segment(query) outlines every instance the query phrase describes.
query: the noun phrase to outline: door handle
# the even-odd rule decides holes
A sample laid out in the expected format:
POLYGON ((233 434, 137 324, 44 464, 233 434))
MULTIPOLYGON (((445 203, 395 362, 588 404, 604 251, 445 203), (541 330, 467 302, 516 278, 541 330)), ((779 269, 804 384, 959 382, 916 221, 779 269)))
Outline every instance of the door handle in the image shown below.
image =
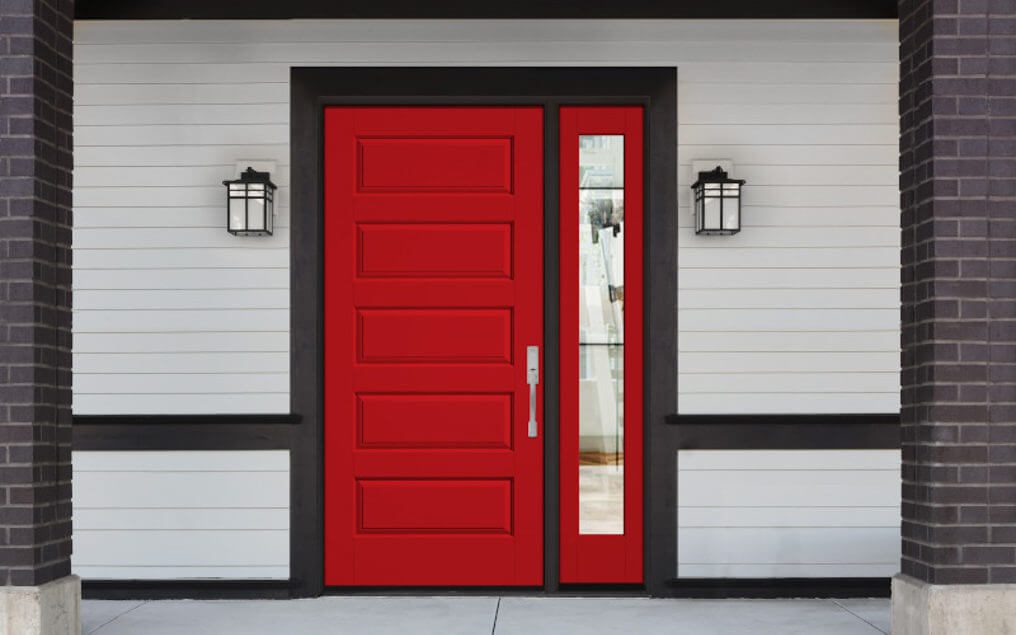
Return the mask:
POLYGON ((536 438, 538 435, 538 426, 536 418, 537 402, 537 386, 539 382, 539 346, 529 346, 527 349, 526 359, 527 373, 527 382, 529 386, 529 405, 528 438, 536 438))

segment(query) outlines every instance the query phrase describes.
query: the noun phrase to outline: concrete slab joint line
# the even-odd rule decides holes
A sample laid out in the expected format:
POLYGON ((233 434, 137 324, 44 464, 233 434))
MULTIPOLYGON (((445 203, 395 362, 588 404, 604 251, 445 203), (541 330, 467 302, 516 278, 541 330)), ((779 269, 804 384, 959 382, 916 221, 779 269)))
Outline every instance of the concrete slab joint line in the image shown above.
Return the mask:
POLYGON ((698 600, 619 597, 423 597, 326 596, 312 599, 240 601, 84 601, 83 608, 85 635, 263 635, 285 633, 304 635, 486 635, 743 635, 887 635, 889 631, 889 603, 887 599, 817 600, 698 600))
POLYGON ((80 592, 80 579, 76 576, 66 576, 42 585, 29 587, 21 586, 0 586, 0 635, 81 635, 80 592))
POLYGON ((1007 635, 1016 634, 1016 584, 939 585, 926 583, 906 575, 898 575, 892 581, 892 635, 1007 635))

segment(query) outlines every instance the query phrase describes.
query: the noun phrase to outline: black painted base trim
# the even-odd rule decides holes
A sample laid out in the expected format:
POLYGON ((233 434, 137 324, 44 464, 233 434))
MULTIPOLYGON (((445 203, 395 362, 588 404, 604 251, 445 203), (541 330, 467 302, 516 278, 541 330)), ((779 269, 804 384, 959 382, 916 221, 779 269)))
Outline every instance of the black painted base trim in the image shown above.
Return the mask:
MULTIPOLYGON (((713 599, 736 598, 890 598, 890 578, 795 578, 749 579, 725 578, 713 579, 683 578, 670 580, 666 596, 677 598, 708 598, 713 599)), ((291 595, 289 581, 230 581, 224 580, 192 581, 136 580, 112 581, 85 581, 81 584, 83 599, 122 600, 217 599, 289 599, 291 595)), ((325 588, 324 596, 377 595, 419 596, 424 595, 451 596, 570 596, 591 597, 646 596, 645 588, 637 585, 612 586, 594 585, 563 585, 558 591, 550 592, 540 588, 490 587, 464 588, 404 587, 325 588)))
POLYGON ((242 581, 220 580, 197 581, 185 580, 138 580, 94 581, 84 580, 82 584, 82 599, 121 600, 217 599, 287 599, 291 597, 289 581, 242 581))
POLYGON ((683 598, 703 598, 714 599, 737 598, 763 599, 772 598, 890 598, 890 578, 874 577, 876 578, 774 578, 756 579, 734 578, 677 578, 670 581, 670 597, 683 598))
MULTIPOLYGON (((83 599, 122 600, 222 599, 289 599, 295 596, 291 593, 292 583, 288 581, 180 580, 142 580, 92 581, 86 580, 81 583, 83 599)), ((559 589, 551 590, 541 587, 325 587, 322 596, 402 596, 409 597, 432 596, 466 596, 563 597, 643 597, 648 594, 642 585, 562 585, 559 589)))
POLYGON ((678 449, 742 449, 746 450, 791 449, 896 449, 900 447, 899 415, 895 413, 872 414, 797 414, 775 415, 669 415, 666 423, 676 426, 678 449))

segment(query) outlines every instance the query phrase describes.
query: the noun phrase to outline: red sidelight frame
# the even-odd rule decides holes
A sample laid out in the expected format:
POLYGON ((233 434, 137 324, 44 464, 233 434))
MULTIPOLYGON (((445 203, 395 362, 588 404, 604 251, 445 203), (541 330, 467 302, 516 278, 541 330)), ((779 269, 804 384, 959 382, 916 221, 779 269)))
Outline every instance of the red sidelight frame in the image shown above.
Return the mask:
POLYGON ((560 110, 560 235, 560 579, 562 583, 641 583, 643 579, 643 177, 643 108, 639 106, 563 106, 560 110), (579 203, 579 135, 624 135, 625 185, 625 341, 624 358, 625 430, 624 533, 619 535, 579 535, 579 350, 578 345, 579 301, 579 241, 576 209, 579 203))

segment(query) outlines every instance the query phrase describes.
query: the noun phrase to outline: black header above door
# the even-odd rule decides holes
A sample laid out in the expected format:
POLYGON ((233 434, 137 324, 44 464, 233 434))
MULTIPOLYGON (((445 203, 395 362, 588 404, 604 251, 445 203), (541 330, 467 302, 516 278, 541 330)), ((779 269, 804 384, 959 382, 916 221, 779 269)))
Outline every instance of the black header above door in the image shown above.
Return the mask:
POLYGON ((446 0, 438 2, 422 2, 415 0, 336 1, 332 0, 245 0, 241 2, 234 0, 77 0, 74 18, 83 20, 258 19, 894 19, 898 16, 896 0, 771 0, 764 2, 749 0, 729 0, 725 2, 701 2, 666 0, 596 0, 574 1, 525 0, 480 2, 476 0, 446 0))

